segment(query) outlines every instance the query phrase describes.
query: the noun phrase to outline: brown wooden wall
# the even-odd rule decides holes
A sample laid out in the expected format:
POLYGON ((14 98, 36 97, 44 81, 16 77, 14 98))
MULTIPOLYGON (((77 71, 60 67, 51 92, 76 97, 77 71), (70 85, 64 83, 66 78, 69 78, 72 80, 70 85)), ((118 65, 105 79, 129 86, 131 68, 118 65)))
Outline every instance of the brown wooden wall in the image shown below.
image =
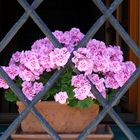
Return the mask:
MULTIPOLYGON (((129 0, 129 31, 130 35, 135 42, 140 46, 140 1, 138 0, 129 0)), ((131 111, 136 113, 137 115, 137 121, 139 121, 140 123, 140 77, 133 85, 130 89, 129 92, 129 107, 131 111)), ((137 57, 136 57, 132 51, 129 51, 129 59, 133 61, 138 65, 140 64, 140 62, 137 57)))

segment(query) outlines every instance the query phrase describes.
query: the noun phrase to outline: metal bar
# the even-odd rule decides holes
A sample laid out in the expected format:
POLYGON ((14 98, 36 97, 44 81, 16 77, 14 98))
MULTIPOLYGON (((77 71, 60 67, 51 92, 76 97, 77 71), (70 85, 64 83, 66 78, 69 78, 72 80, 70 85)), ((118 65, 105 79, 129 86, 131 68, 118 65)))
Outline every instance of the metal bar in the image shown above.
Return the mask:
MULTIPOLYGON (((40 97, 36 100, 38 101, 40 98, 40 97)), ((98 21, 97 24, 98 26, 98 21)), ((96 28, 95 27, 95 29, 96 29, 96 28)), ((39 95, 39 94, 38 93, 38 95, 39 95)), ((43 95, 44 95, 44 94, 43 93, 43 95)), ((32 101, 32 103, 33 103, 33 102, 32 101)))
POLYGON ((40 29, 49 39, 53 44, 55 47, 62 48, 63 47, 59 42, 54 36, 51 31, 44 22, 33 9, 28 3, 26 0, 17 0, 21 6, 26 10, 24 11, 28 11, 30 14, 30 16, 36 24, 40 29))
MULTIPOLYGON (((128 138, 132 139, 136 139, 136 138, 133 134, 128 128, 122 121, 119 116, 115 113, 113 109, 111 109, 111 111, 109 113, 110 115, 114 120, 120 127, 124 133, 125 133, 128 138)), ((99 98, 97 98, 103 106, 104 104, 105 106, 104 101, 99 95, 99 98)), ((96 89, 97 88, 93 88, 93 93, 94 91, 96 96, 96 92, 98 93, 98 91, 97 92, 96 89)), ((83 136, 84 135, 82 135, 81 140, 83 136)), ((108 109, 109 107, 110 106, 107 107, 108 109)), ((107 104, 105 105, 107 106, 107 104)), ((79 138, 80 140, 80 137, 79 138)))
MULTIPOLYGON (((82 139, 86 138, 87 135, 90 134, 93 129, 94 128, 100 123, 105 116, 110 110, 118 101, 125 93, 128 89, 131 84, 135 81, 140 74, 140 66, 133 74, 125 84, 122 89, 121 87, 116 93, 116 94, 109 103, 104 106, 104 108, 95 119, 95 120, 92 121, 83 131, 79 136, 78 139, 82 140, 82 139)), ((113 113, 114 115, 114 112, 112 109, 113 113)), ((124 126, 124 123, 123 124, 124 126)))
MULTIPOLYGON (((37 98, 39 99, 35 98, 36 99, 38 100, 34 103, 34 99, 32 102, 34 104, 42 97, 37 98)), ((38 95, 40 95, 39 93, 38 95)), ((112 10, 112 12, 113 12, 113 11, 112 10)), ((44 95, 44 94, 43 93, 43 95, 44 95)), ((32 106, 33 106, 33 105, 32 104, 32 106)))
MULTIPOLYGON (((117 104, 117 103, 121 98, 127 91, 132 84, 133 82, 134 84, 134 82, 140 75, 140 68, 139 66, 130 78, 129 78, 122 88, 119 89, 117 93, 116 91, 116 95, 112 98, 112 101, 110 101, 109 106, 110 109, 110 105, 112 107, 115 107, 113 106, 117 104)), ((107 108, 106 108, 107 110, 109 109, 107 108)))
MULTIPOLYGON (((121 118, 117 115, 113 109, 111 108, 109 112, 108 113, 118 125, 124 133, 129 139, 136 140, 137 138, 135 136, 125 124, 124 122, 123 124, 121 118)), ((100 96, 100 93, 93 84, 87 76, 86 77, 92 86, 92 89, 91 90, 94 95, 103 107, 106 106, 108 109, 109 107, 107 100, 105 100, 102 96, 101 94, 100 96)), ((124 88, 126 87, 122 87, 122 89, 124 88)))
MULTIPOLYGON (((15 24, 5 36, 0 43, 0 52, 5 48, 15 35, 27 20, 29 16, 29 13, 26 11, 15 24)), ((44 1, 42 0, 35 0, 31 6, 34 10, 35 9, 44 1)))
MULTIPOLYGON (((131 38, 121 25, 119 23, 117 19, 112 15, 108 18, 108 20, 115 29, 117 32, 118 30, 118 32, 122 38, 126 43, 133 51, 140 60, 140 49, 137 45, 131 38)), ((103 14, 107 11, 107 9, 103 2, 100 0, 92 0, 103 14)))
POLYGON ((77 140, 85 140, 86 138, 91 132, 103 119, 106 115, 107 113, 105 109, 103 109, 96 117, 95 119, 91 121, 87 127, 85 128, 84 129, 79 135, 77 138, 77 140))
POLYGON ((110 115, 119 127, 121 128, 122 132, 126 135, 129 140, 138 140, 134 134, 133 133, 122 120, 116 112, 112 109, 111 108, 109 115, 110 113, 110 115))
POLYGON ((103 15, 99 18, 97 20, 92 26, 86 34, 84 38, 79 42, 81 43, 79 43, 77 48, 84 47, 86 44, 95 34, 100 28, 102 26, 109 16, 111 16, 111 15, 115 10, 121 3, 123 0, 117 0, 113 1, 113 2, 109 8, 108 11, 105 12, 104 15, 103 15))
MULTIPOLYGON (((81 42, 81 44, 82 44, 82 43, 81 42)), ((31 108, 32 108, 32 107, 31 106, 31 108)))
MULTIPOLYGON (((97 32, 97 28, 93 28, 93 30, 92 31, 94 35, 97 32)), ((95 25, 99 25, 98 23, 99 23, 100 20, 97 21, 96 24, 93 25, 92 27, 95 27, 95 25)), ((85 41, 83 41, 84 43, 81 43, 81 44, 87 43, 85 41)), ((89 34, 85 36, 88 37, 89 36, 89 34)), ((85 38, 83 40, 88 38, 85 38)), ((89 32, 90 33, 91 30, 89 32)), ((19 123, 20 121, 18 121, 19 123)), ((104 21, 105 21, 105 18, 104 21)), ((103 24, 103 21, 102 24, 103 24)), ((79 45, 80 48, 80 45, 79 45)), ((100 25, 101 26, 101 24, 100 25)), ((78 46, 77 47, 78 48, 78 46)), ((23 118, 25 118, 23 117, 23 118)), ((101 19, 101 18, 100 18, 101 19)), ((99 26, 98 26, 99 27, 99 26)), ((99 28, 98 28, 99 29, 99 28)), ((87 40, 88 41, 88 40, 87 40)))
MULTIPOLYGON (((9 137, 14 130, 18 127, 20 123, 26 116, 31 109, 32 112, 35 116, 41 123, 41 124, 46 131, 47 131, 49 135, 51 135, 53 139, 60 140, 60 137, 59 136, 55 131, 43 117, 37 110, 34 106, 33 108, 27 108, 27 110, 25 110, 21 113, 20 114, 18 117, 8 128, 0 138, 0 139, 5 140, 9 137)), ((0 76, 2 76, 10 87, 13 92, 17 95, 20 100, 24 102, 25 106, 29 106, 31 102, 28 100, 22 92, 15 84, 5 72, 0 66, 0 76)), ((48 87, 49 84, 51 86, 45 90, 43 93, 46 93, 52 85, 48 83, 51 81, 49 80, 45 86, 46 87, 48 87)))
MULTIPOLYGON (((27 108, 23 111, 23 115, 21 115, 12 123, 13 124, 9 126, 11 126, 5 133, 6 136, 6 134, 9 135, 12 133, 10 132, 14 132, 13 131, 17 126, 18 128, 18 124, 23 120, 21 119, 24 119, 26 115, 27 115, 29 111, 28 112, 27 108), (20 119, 19 120, 19 118, 20 118, 20 119)), ((56 79, 60 76, 61 72, 61 71, 65 70, 63 69, 59 71, 58 71, 54 74, 55 78, 52 79, 55 79, 56 82, 56 79)), ((35 103, 32 102, 32 104, 29 109, 33 108, 32 107, 35 103)), ((2 135, 2 140, 4 140, 5 136, 4 137, 2 135)), ((49 82, 48 85, 49 86, 50 86, 49 82)), ((69 58, 71 59, 73 57, 69 58)), ((95 31, 94 34, 96 33, 95 31)), ((4 77, 3 78, 6 80, 4 77)), ((96 24, 98 24, 97 22, 96 24)), ((39 93, 38 95, 40 95, 39 93)), ((77 45, 77 47, 78 47, 78 46, 77 45)), ((48 88, 48 90, 49 90, 49 89, 48 88)), ((40 100, 40 97, 39 98, 40 100)), ((0 137, 0 139, 1 139, 1 138, 0 137)), ((70 61, 70 60, 69 60, 69 61, 70 61)))

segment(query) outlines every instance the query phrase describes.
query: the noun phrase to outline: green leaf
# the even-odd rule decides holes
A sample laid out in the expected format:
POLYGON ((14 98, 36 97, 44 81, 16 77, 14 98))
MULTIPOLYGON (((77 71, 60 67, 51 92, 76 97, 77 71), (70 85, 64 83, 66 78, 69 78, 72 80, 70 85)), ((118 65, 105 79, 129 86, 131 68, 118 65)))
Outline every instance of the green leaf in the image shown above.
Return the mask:
POLYGON ((56 87, 52 87, 43 97, 43 100, 53 100, 54 99, 54 95, 58 92, 60 91, 57 86, 56 87))
POLYGON ((50 94, 46 94, 44 95, 42 100, 48 100, 49 99, 51 95, 50 94))
POLYGON ((10 90, 7 90, 4 95, 5 99, 10 102, 14 102, 18 101, 18 99, 16 95, 10 90))
POLYGON ((107 94, 107 98, 109 102, 110 101, 116 93, 117 91, 117 89, 110 89, 107 94))
POLYGON ((72 92, 67 92, 68 94, 69 99, 74 99, 75 98, 74 95, 76 95, 72 92))
POLYGON ((43 73, 41 76, 40 74, 40 79, 36 81, 39 82, 43 82, 41 83, 46 84, 50 77, 52 76, 53 72, 47 72, 43 73))
POLYGON ((69 98, 69 104, 67 104, 71 107, 77 107, 78 105, 78 100, 76 99, 70 100, 69 98))
POLYGON ((86 98, 86 99, 79 101, 78 102, 78 106, 82 109, 89 107, 93 104, 94 104, 94 103, 93 99, 89 98, 86 98))
POLYGON ((22 79, 18 77, 17 77, 15 81, 16 85, 20 88, 22 83, 22 79))

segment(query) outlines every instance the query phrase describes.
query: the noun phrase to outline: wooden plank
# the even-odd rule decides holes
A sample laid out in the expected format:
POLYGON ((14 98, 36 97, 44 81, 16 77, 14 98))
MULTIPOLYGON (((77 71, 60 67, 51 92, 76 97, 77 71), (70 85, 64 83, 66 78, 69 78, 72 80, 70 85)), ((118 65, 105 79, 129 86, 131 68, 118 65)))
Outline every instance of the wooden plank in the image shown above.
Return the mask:
MULTIPOLYGON (((122 8, 122 4, 117 8, 116 13, 116 18, 119 19, 117 20, 121 22, 122 20, 122 11, 123 13, 122 8)), ((122 44, 121 39, 121 38, 118 32, 116 32, 116 45, 121 46, 121 42, 122 44)))
MULTIPOLYGON (((138 113, 137 117, 137 121, 140 122, 140 77, 138 80, 138 112, 137 115, 138 113)), ((140 2, 139 0, 138 7, 138 11, 139 9, 138 14, 138 15, 139 20, 138 18, 139 21, 138 23, 139 25, 138 24, 139 30, 138 38, 139 44, 140 47, 140 2)), ((139 63, 140 66, 140 59, 138 63, 139 63)))
MULTIPOLYGON (((137 0, 129 0, 129 10, 130 8, 129 13, 129 33, 132 39, 137 42, 137 31, 138 33, 137 24, 137 0)), ((134 112, 136 113, 137 111, 137 101, 138 85, 138 81, 136 81, 130 88, 128 92, 128 105, 129 111, 134 112)), ((138 59, 137 58, 131 50, 129 52, 129 60, 131 60, 135 63, 137 64, 138 63, 138 59)))

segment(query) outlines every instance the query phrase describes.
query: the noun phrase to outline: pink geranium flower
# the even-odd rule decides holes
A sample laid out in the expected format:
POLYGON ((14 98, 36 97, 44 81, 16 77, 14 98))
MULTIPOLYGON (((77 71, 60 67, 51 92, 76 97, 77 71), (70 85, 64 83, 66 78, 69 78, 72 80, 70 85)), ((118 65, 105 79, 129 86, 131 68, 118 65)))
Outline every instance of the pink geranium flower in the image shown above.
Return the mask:
POLYGON ((56 93, 56 95, 54 97, 55 101, 60 103, 61 104, 65 104, 68 98, 67 92, 58 92, 60 93, 56 93))
POLYGON ((44 89, 43 85, 44 84, 40 83, 35 82, 35 83, 25 81, 25 82, 22 83, 22 90, 24 94, 27 98, 29 100, 33 100, 36 95, 41 91, 44 89))
POLYGON ((0 88, 8 89, 9 87, 7 83, 0 77, 0 88))
POLYGON ((51 63, 55 64, 58 68, 61 67, 63 67, 67 62, 70 56, 70 52, 68 52, 67 48, 61 48, 63 49, 55 48, 57 49, 53 49, 55 50, 51 52, 50 55, 50 59, 51 63))
POLYGON ((3 67, 3 68, 8 75, 12 80, 16 78, 15 77, 19 74, 19 67, 14 64, 12 64, 7 67, 3 67))
POLYGON ((89 96, 91 88, 90 86, 83 86, 79 88, 76 88, 73 90, 75 94, 75 97, 80 100, 83 100, 89 96))
POLYGON ((20 59, 21 52, 18 51, 16 52, 12 55, 12 60, 17 63, 18 61, 19 63, 20 59))

